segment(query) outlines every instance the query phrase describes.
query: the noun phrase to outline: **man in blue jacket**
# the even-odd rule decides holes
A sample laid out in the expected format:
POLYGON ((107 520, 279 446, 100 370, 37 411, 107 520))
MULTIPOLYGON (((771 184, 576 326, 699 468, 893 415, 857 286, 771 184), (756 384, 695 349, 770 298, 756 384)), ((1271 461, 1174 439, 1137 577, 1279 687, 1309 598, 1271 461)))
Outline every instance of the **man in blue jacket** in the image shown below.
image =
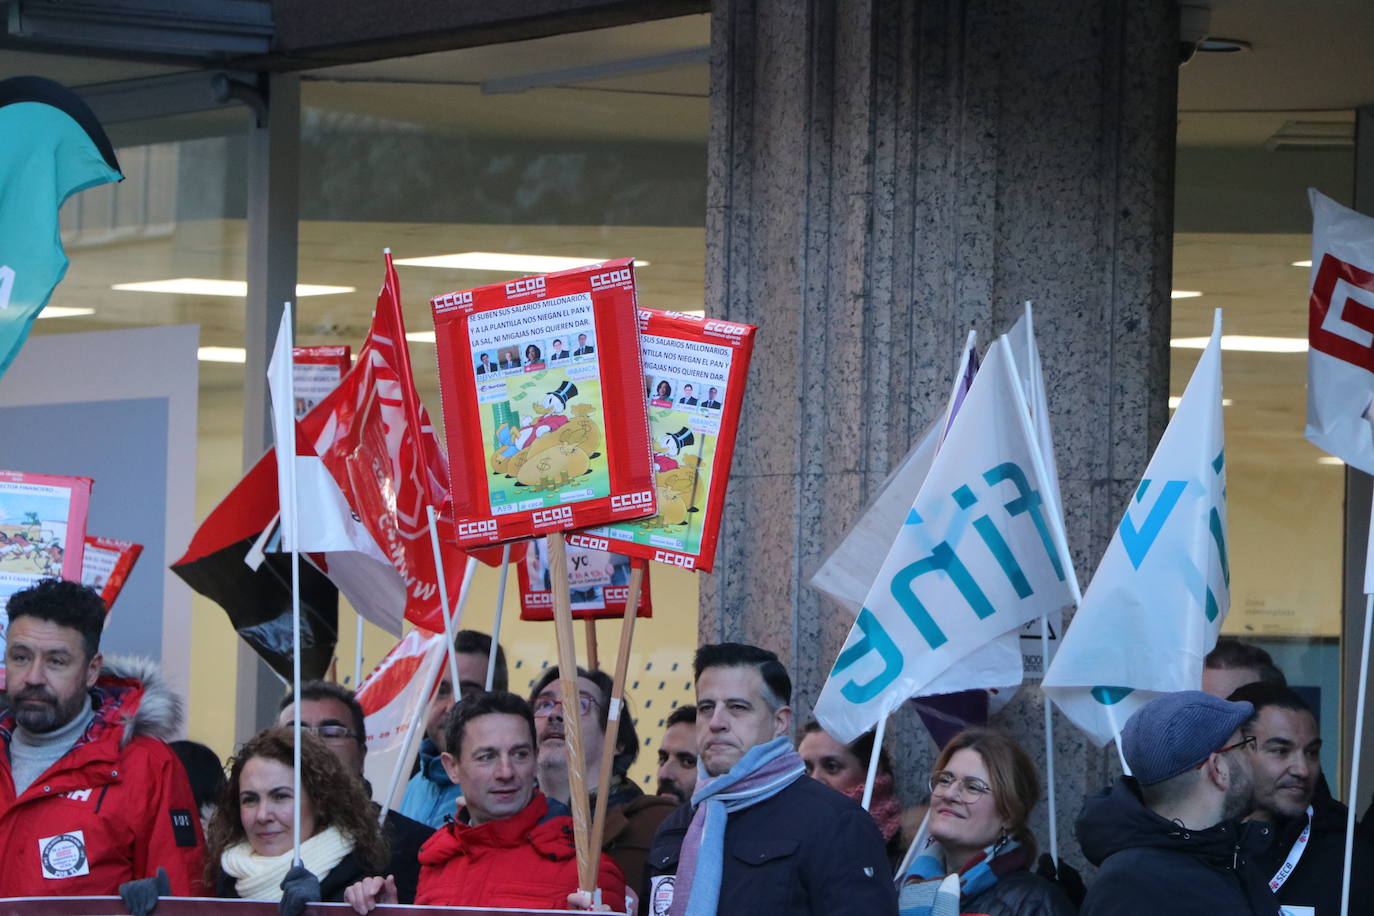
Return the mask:
POLYGON ((872 819, 855 801, 804 775, 804 765, 791 744, 791 680, 775 654, 750 645, 726 643, 700 647, 695 658, 699 779, 690 804, 682 806, 660 825, 648 857, 648 911, 653 914, 755 913, 874 916, 896 913, 896 895, 882 837, 872 819))

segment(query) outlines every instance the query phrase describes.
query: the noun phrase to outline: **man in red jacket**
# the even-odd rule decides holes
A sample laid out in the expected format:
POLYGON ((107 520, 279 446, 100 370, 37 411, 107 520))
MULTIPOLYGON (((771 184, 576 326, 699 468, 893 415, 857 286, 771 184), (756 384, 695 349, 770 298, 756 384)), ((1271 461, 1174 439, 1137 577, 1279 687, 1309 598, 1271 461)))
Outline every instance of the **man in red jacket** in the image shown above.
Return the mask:
POLYGON ((125 882, 152 877, 165 868, 172 894, 185 896, 200 890, 204 848, 196 807, 184 769, 166 743, 180 726, 180 701, 160 683, 152 664, 138 663, 142 671, 105 669, 98 645, 105 615, 104 601, 92 590, 73 582, 51 579, 14 594, 8 601, 9 624, 4 655, 10 708, 0 718, 0 844, 5 861, 0 870, 0 897, 111 895, 125 882))
MULTIPOLYGON (((570 817, 549 817, 547 800, 535 787, 535 728, 530 705, 513 693, 493 692, 466 695, 450 712, 446 723, 443 762, 453 782, 463 785, 465 802, 457 820, 438 830, 420 850, 421 870, 416 905, 431 905, 548 909, 585 908, 581 899, 570 817)), ((345 898, 359 914, 369 912, 378 904, 396 902, 394 878, 368 878, 347 889, 345 898)), ((609 857, 601 857, 598 881, 604 905, 623 913, 625 885, 619 869, 609 857)))

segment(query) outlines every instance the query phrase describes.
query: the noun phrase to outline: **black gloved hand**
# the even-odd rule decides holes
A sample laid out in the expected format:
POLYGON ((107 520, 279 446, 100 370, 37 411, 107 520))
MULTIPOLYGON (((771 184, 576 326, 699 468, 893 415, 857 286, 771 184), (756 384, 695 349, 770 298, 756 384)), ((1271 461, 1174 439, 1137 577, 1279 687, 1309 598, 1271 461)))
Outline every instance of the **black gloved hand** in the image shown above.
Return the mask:
POLYGON ((302 864, 296 864, 289 869, 280 886, 283 892, 278 911, 284 916, 301 916, 308 904, 319 901, 321 896, 320 880, 302 864))
POLYGON ((1086 895, 1086 888, 1079 872, 1061 859, 1057 871, 1052 856, 1048 853, 1041 853, 1036 871, 1039 876, 1057 884, 1061 890, 1076 907, 1080 907, 1086 895))
POLYGON ((169 896, 171 892, 169 875, 164 868, 159 867, 155 876, 123 882, 119 887, 119 896, 131 916, 148 916, 153 913, 161 896, 169 896))

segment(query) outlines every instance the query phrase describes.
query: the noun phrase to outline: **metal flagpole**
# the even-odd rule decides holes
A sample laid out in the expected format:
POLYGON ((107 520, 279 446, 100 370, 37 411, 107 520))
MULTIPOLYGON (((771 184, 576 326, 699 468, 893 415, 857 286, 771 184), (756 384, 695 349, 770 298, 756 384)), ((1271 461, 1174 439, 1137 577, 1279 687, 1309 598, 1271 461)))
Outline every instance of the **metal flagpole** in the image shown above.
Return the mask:
MULTIPOLYGON (((453 644, 454 638, 453 622, 448 599, 447 586, 436 522, 436 515, 433 505, 427 505, 426 508, 435 567, 446 641, 447 664, 450 676, 452 694, 456 699, 459 694, 459 680, 456 665, 456 655, 453 644)), ((469 586, 476 560, 469 555, 468 563, 461 588, 464 597, 469 586)))
MULTIPOLYGON (((1341 915, 1346 916, 1349 912, 1353 846, 1356 807, 1362 746, 1371 641, 1371 626, 1374 622, 1374 593, 1366 593, 1365 619, 1358 686, 1354 741, 1350 778, 1350 785, 1346 800, 1348 806, 1343 869, 1341 915)), ((1367 580, 1366 589, 1371 584, 1367 580)))
MULTIPOLYGON (((1047 771, 1049 838, 1051 856, 1057 871, 1059 865, 1057 827, 1056 779, 1053 732, 1053 716, 1052 703, 1049 696, 1042 688, 1041 692, 1043 705, 1047 771)), ((1047 616, 1041 616, 1040 621, 1042 652, 1042 684, 1048 668, 1049 660, 1049 628, 1047 616)))
POLYGON ((363 665, 364 617, 355 611, 356 615, 355 660, 352 685, 355 692, 361 684, 363 665))
POLYGON ((495 614, 491 637, 492 644, 489 652, 485 684, 485 690, 489 692, 493 690, 495 670, 498 656, 499 638, 502 622, 503 607, 510 559, 510 543, 503 545, 500 576, 497 591, 495 614))
MULTIPOLYGON (((293 796, 292 802, 293 820, 293 866, 301 866, 301 746, 302 734, 299 710, 301 686, 299 560, 298 545, 300 537, 297 503, 297 480, 296 445, 294 431, 294 371, 288 371, 282 374, 286 385, 285 404, 278 409, 290 411, 293 418, 291 441, 276 443, 278 461, 286 460, 288 484, 287 504, 290 512, 290 544, 292 595, 293 673, 292 694, 299 708, 293 719, 293 796)), ((286 331, 286 352, 284 356, 288 363, 288 370, 293 370, 294 338, 294 321, 292 313, 292 302, 284 302, 283 324, 286 331)))
POLYGON ((890 711, 879 718, 876 726, 873 746, 868 765, 862 802, 862 806, 865 811, 869 811, 873 793, 879 761, 881 754, 886 727, 890 711))

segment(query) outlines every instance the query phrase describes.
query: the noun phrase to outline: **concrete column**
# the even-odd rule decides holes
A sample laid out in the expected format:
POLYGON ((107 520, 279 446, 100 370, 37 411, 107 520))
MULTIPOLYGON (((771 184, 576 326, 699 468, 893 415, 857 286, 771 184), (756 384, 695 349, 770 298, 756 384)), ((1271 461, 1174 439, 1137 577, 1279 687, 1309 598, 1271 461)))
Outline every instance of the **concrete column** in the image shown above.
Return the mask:
MULTIPOLYGON (((807 716, 852 621, 805 582, 944 402, 958 346, 972 326, 984 343, 1011 324, 1028 298, 1035 301, 1070 540, 1080 577, 1086 583, 1166 421, 1178 13, 1172 0, 1135 3, 857 0, 715 0, 713 5, 706 281, 708 313, 760 326, 717 568, 701 581, 701 640, 743 640, 776 650, 795 676, 797 716, 807 716)), ((1057 723, 1061 849, 1081 862, 1070 830, 1079 797, 1107 780, 1109 760, 1062 720, 1057 723)), ((930 743, 905 711, 891 727, 907 768, 898 781, 913 796, 930 763, 930 743)), ((999 718, 1044 764, 1040 696, 1030 685, 999 718)))

